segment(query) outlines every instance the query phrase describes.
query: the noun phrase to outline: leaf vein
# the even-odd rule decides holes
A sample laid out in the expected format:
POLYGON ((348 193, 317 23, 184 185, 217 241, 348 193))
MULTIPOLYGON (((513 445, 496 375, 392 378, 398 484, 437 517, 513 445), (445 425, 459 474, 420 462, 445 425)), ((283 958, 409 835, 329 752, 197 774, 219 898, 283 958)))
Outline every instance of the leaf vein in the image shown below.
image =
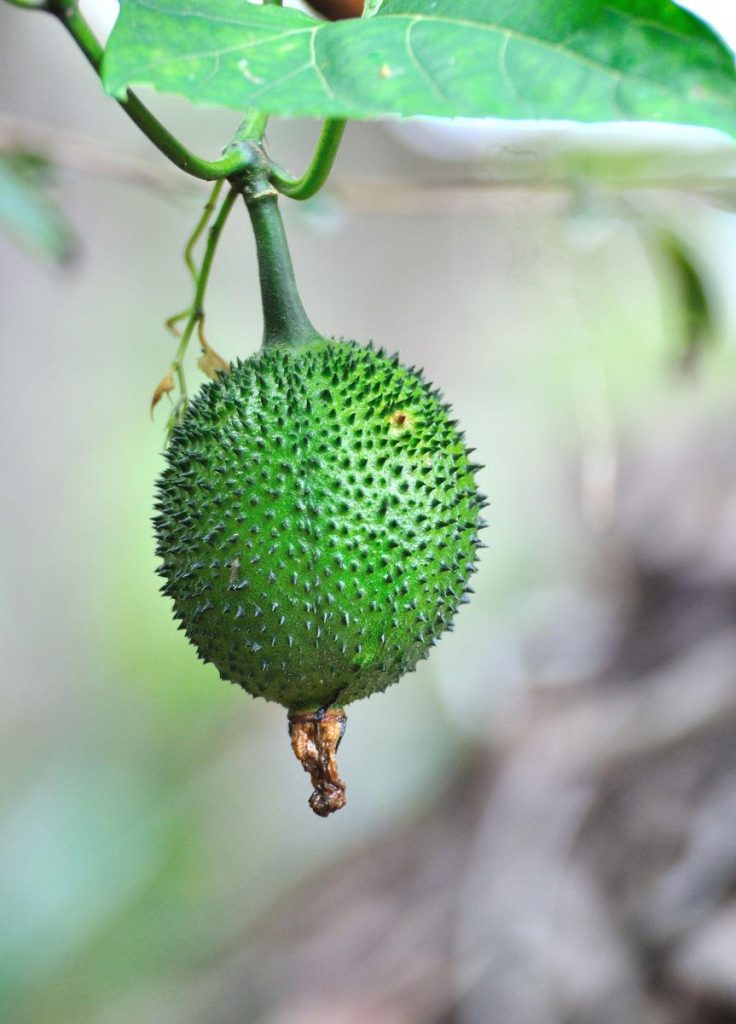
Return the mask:
POLYGON ((129 77, 136 77, 154 70, 159 67, 167 67, 172 65, 213 58, 218 64, 222 57, 228 54, 237 54, 277 41, 281 41, 291 36, 302 34, 306 31, 313 32, 313 29, 296 29, 286 33, 281 33, 261 39, 254 40, 248 43, 241 43, 228 47, 219 47, 213 50, 199 51, 159 59, 137 67, 130 73, 129 77))
POLYGON ((325 90, 331 99, 338 100, 335 93, 318 62, 316 52, 316 42, 317 34, 320 26, 316 26, 311 35, 310 40, 310 52, 315 71, 325 90))
MULTIPOLYGON (((439 15, 432 15, 420 18, 414 17, 414 21, 423 25, 443 25, 458 26, 493 34, 505 34, 516 40, 560 53, 567 58, 588 66, 611 77, 618 79, 622 75, 621 71, 591 57, 578 50, 566 46, 564 41, 558 43, 512 29, 495 22, 481 22, 463 18, 450 17, 439 15)), ((626 76, 629 80, 652 84, 650 79, 642 75, 635 75, 627 72, 626 76)), ((406 15, 383 15, 384 22, 390 19, 403 19, 406 15)), ((321 30, 331 27, 322 25, 321 30)))
POLYGON ((511 36, 507 33, 504 38, 499 54, 499 68, 511 91, 514 97, 526 106, 528 106, 527 102, 520 92, 511 75, 507 59, 507 53, 511 36))
MULTIPOLYGON (((230 18, 212 15, 209 11, 205 14, 200 12, 183 10, 179 8, 167 8, 154 0, 150 2, 143 0, 129 0, 128 6, 142 8, 157 15, 161 14, 171 18, 202 20, 209 24, 213 24, 238 27, 253 27, 260 28, 264 22, 258 12, 261 6, 255 6, 247 0, 243 6, 245 16, 240 18, 230 18)), ((290 14, 294 16, 300 16, 303 21, 313 23, 316 19, 290 8, 290 14)), ((306 24, 300 31, 312 31, 311 24, 306 24)))
POLYGON ((249 101, 251 102, 266 94, 275 88, 305 72, 313 68, 313 63, 311 59, 309 61, 273 82, 268 82, 261 88, 249 93, 249 101))
POLYGON ((404 36, 405 49, 411 61, 419 73, 429 85, 430 89, 439 100, 443 102, 447 102, 447 97, 442 91, 436 83, 433 77, 420 61, 414 49, 411 37, 411 32, 414 27, 421 19, 415 18, 407 25, 404 36))

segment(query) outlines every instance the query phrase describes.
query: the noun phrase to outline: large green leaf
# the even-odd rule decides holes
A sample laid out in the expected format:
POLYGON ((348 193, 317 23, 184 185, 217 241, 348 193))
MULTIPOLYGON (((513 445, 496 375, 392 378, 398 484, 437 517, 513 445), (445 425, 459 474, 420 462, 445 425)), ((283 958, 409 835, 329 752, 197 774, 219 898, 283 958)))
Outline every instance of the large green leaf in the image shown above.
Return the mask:
POLYGON ((418 115, 566 119, 586 121, 651 120, 707 125, 736 135, 736 78, 732 53, 702 21, 666 0, 383 0, 372 17, 332 23, 318 21, 298 11, 234 0, 121 0, 121 12, 104 56, 103 79, 108 92, 119 97, 133 84, 177 93, 194 102, 242 109, 250 107, 286 116, 342 116, 354 118, 418 115))
POLYGON ((47 166, 36 158, 25 154, 0 152, 0 228, 12 237, 14 241, 33 253, 59 261, 63 261, 72 255, 74 244, 72 233, 46 193, 47 166))

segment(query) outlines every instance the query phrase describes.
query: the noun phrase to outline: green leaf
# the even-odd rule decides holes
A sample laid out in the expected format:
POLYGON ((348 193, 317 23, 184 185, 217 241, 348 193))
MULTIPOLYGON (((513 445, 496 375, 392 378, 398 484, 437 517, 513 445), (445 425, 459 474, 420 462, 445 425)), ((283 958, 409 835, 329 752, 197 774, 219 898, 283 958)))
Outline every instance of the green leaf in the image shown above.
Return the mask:
POLYGON ((34 254, 60 261, 68 259, 73 253, 74 241, 70 230, 46 194, 47 166, 36 158, 25 154, 0 152, 0 227, 16 242, 34 254))
POLYGON ((417 115, 561 119, 586 121, 645 120, 698 124, 736 134, 736 79, 733 56, 719 38, 697 18, 668 0, 393 0, 368 0, 369 17, 332 23, 315 20, 296 10, 232 0, 122 0, 120 16, 111 36, 103 64, 103 78, 107 91, 120 98, 131 85, 147 86, 179 94, 196 103, 243 109, 249 107, 280 115, 365 118, 417 115))

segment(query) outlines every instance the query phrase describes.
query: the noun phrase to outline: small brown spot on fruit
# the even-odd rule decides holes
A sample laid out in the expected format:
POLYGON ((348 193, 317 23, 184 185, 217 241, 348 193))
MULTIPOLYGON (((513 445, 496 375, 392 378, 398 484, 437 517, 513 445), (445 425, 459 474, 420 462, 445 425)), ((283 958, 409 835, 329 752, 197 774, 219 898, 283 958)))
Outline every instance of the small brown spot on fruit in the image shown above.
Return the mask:
POLYGON ((380 78, 387 79, 392 77, 392 70, 388 64, 384 63, 381 67, 379 72, 380 78))
POLYGON ((398 436, 411 430, 415 423, 415 418, 410 411, 402 409, 394 411, 389 417, 389 423, 390 431, 393 436, 398 436))

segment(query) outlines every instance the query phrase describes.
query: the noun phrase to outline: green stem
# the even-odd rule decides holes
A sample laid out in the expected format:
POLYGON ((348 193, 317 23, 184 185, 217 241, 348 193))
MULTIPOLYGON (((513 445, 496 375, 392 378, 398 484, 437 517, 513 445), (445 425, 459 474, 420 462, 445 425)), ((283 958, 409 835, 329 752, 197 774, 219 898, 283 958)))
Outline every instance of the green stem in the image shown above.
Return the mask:
MULTIPOLYGON (((193 252, 196 245, 204 231, 215 208, 223 185, 223 181, 219 181, 215 184, 205 205, 202 213, 195 227, 186 244, 184 252, 184 260, 196 287, 198 280, 199 272, 195 264, 193 252)), ((188 319, 191 311, 191 306, 186 309, 167 318, 165 324, 168 329, 177 334, 175 325, 183 320, 188 319)))
POLYGON ((255 143, 261 145, 263 138, 269 117, 269 114, 259 111, 248 111, 235 133, 233 137, 232 144, 244 143, 255 143))
POLYGON ((187 399, 187 392, 183 369, 183 360, 193 333, 203 316, 204 310, 204 298, 214 257, 221 234, 238 193, 236 189, 231 189, 225 199, 212 226, 209 230, 207 244, 197 280, 193 303, 172 364, 172 371, 177 374, 182 399, 185 406, 187 399))
POLYGON ((238 194, 237 189, 231 188, 222 205, 216 219, 209 231, 207 243, 200 271, 193 304, 193 314, 197 320, 202 317, 204 297, 214 256, 221 234, 238 194))
POLYGON ((249 176, 243 192, 255 236, 263 310, 264 330, 262 345, 266 348, 276 345, 290 345, 295 346, 316 340, 320 336, 307 317, 298 292, 282 219, 278 206, 278 194, 268 180, 268 170, 264 169, 249 176))
MULTIPOLYGON (((251 148, 235 142, 220 160, 210 161, 198 157, 179 142, 132 92, 128 91, 126 98, 118 100, 120 106, 160 151, 179 168, 193 176, 205 180, 227 179, 251 165, 253 157, 251 148)), ((75 0, 49 0, 43 8, 56 16, 73 38, 95 71, 99 76, 103 49, 78 9, 75 0)))
POLYGON ((204 231, 215 208, 223 185, 221 180, 216 182, 206 203, 201 216, 196 225, 185 247, 184 256, 185 262, 189 270, 196 285, 198 277, 197 269, 194 263, 193 255, 193 251, 196 245, 204 231))
POLYGON ((304 174, 299 178, 293 178, 273 164, 271 168, 270 179, 279 192, 293 199, 304 200, 310 198, 322 187, 330 173, 337 155, 346 125, 345 119, 329 119, 325 122, 312 160, 304 174))

